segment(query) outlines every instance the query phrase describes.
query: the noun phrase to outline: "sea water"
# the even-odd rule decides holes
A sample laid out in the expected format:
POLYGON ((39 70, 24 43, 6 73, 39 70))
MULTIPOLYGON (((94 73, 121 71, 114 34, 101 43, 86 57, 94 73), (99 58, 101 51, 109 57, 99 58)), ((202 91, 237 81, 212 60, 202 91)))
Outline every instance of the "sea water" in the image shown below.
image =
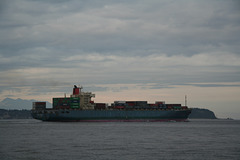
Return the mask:
POLYGON ((44 122, 32 119, 25 120, 0 120, 0 159, 3 160, 83 160, 153 160, 161 159, 172 160, 240 160, 240 120, 191 120, 188 122, 107 122, 92 122, 88 123, 76 122, 44 122))

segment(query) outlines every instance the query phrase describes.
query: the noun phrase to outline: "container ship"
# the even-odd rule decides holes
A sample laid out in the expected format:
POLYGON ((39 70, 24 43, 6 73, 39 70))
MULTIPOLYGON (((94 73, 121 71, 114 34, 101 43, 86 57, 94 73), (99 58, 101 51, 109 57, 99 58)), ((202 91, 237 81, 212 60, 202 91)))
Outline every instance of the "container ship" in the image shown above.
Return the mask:
POLYGON ((103 103, 96 103, 91 99, 96 96, 90 92, 81 92, 82 87, 78 87, 75 85, 73 89, 73 94, 68 97, 65 96, 52 99, 52 108, 46 108, 46 102, 33 102, 33 106, 31 112, 33 118, 44 121, 60 121, 65 122, 65 121, 98 122, 113 122, 117 121, 132 122, 130 121, 137 122, 148 121, 152 122, 157 121, 187 121, 188 117, 192 110, 186 106, 182 106, 181 104, 167 104, 163 101, 157 101, 154 103, 150 104, 146 101, 115 101, 110 105, 103 103))

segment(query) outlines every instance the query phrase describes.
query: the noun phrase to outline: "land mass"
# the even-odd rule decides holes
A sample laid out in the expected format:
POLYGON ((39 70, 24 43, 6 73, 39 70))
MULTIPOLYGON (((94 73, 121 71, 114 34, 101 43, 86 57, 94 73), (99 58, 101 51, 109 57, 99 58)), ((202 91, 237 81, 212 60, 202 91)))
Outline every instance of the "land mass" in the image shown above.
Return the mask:
POLYGON ((0 109, 0 119, 32 119, 31 113, 30 110, 12 110, 0 109))
POLYGON ((207 109, 195 108, 193 108, 191 114, 189 115, 189 119, 217 119, 217 118, 214 113, 214 112, 207 109))

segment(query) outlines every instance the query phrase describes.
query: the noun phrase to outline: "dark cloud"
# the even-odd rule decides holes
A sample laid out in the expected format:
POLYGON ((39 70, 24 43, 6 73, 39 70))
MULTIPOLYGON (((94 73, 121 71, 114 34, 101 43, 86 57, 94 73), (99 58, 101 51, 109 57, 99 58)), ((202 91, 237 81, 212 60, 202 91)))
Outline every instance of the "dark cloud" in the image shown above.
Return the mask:
MULTIPOLYGON (((235 1, 147 1, 112 1, 108 0, 100 1, 96 0, 92 1, 64 0, 58 1, 52 0, 48 1, 32 0, 12 1, 1 1, 0 28, 0 86, 11 85, 16 87, 29 85, 46 86, 64 86, 75 83, 80 83, 92 85, 89 89, 100 91, 109 90, 109 88, 94 86, 96 84, 136 84, 157 83, 151 88, 170 88, 174 85, 183 84, 225 82, 239 82, 239 71, 240 29, 239 2, 235 1)), ((0 87, 3 92, 5 87, 0 87)))
MULTIPOLYGON (((1 47, 8 55, 13 54, 18 50, 24 50, 27 48, 48 47, 52 52, 59 50, 69 52, 66 54, 77 54, 71 52, 73 49, 78 50, 80 49, 86 52, 99 52, 103 54, 109 53, 116 54, 117 51, 126 51, 126 54, 136 54, 135 50, 144 50, 145 52, 140 54, 146 55, 151 54, 147 50, 155 50, 160 53, 165 53, 169 55, 180 54, 190 55, 212 50, 227 50, 226 46, 234 43, 239 45, 239 34, 235 32, 239 25, 239 18, 232 2, 202 2, 194 1, 189 3, 183 2, 161 2, 154 1, 146 3, 142 1, 129 2, 123 1, 118 2, 108 1, 90 1, 62 1, 58 2, 54 1, 15 1, 7 3, 7 13, 2 16, 3 22, 1 27, 4 31, 4 40, 1 47)), ((238 47, 235 45, 230 48, 238 47)))

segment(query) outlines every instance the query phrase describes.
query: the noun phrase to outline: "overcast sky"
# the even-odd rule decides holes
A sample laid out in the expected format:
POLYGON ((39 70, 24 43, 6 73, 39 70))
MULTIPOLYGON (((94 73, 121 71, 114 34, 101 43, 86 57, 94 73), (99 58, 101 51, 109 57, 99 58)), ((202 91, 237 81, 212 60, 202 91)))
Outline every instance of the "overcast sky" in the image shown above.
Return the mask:
POLYGON ((227 117, 240 118, 240 1, 236 0, 175 0, 121 0, 115 1, 109 0, 12 0, 1 0, 0 5, 0 101, 6 97, 15 98, 45 100, 50 101, 55 96, 61 96, 65 93, 70 94, 75 83, 83 86, 85 91, 91 91, 97 94, 94 102, 112 102, 116 100, 145 100, 152 102, 159 100, 164 100, 169 103, 184 103, 184 96, 188 95, 188 107, 199 107, 211 109, 220 117, 227 117))

